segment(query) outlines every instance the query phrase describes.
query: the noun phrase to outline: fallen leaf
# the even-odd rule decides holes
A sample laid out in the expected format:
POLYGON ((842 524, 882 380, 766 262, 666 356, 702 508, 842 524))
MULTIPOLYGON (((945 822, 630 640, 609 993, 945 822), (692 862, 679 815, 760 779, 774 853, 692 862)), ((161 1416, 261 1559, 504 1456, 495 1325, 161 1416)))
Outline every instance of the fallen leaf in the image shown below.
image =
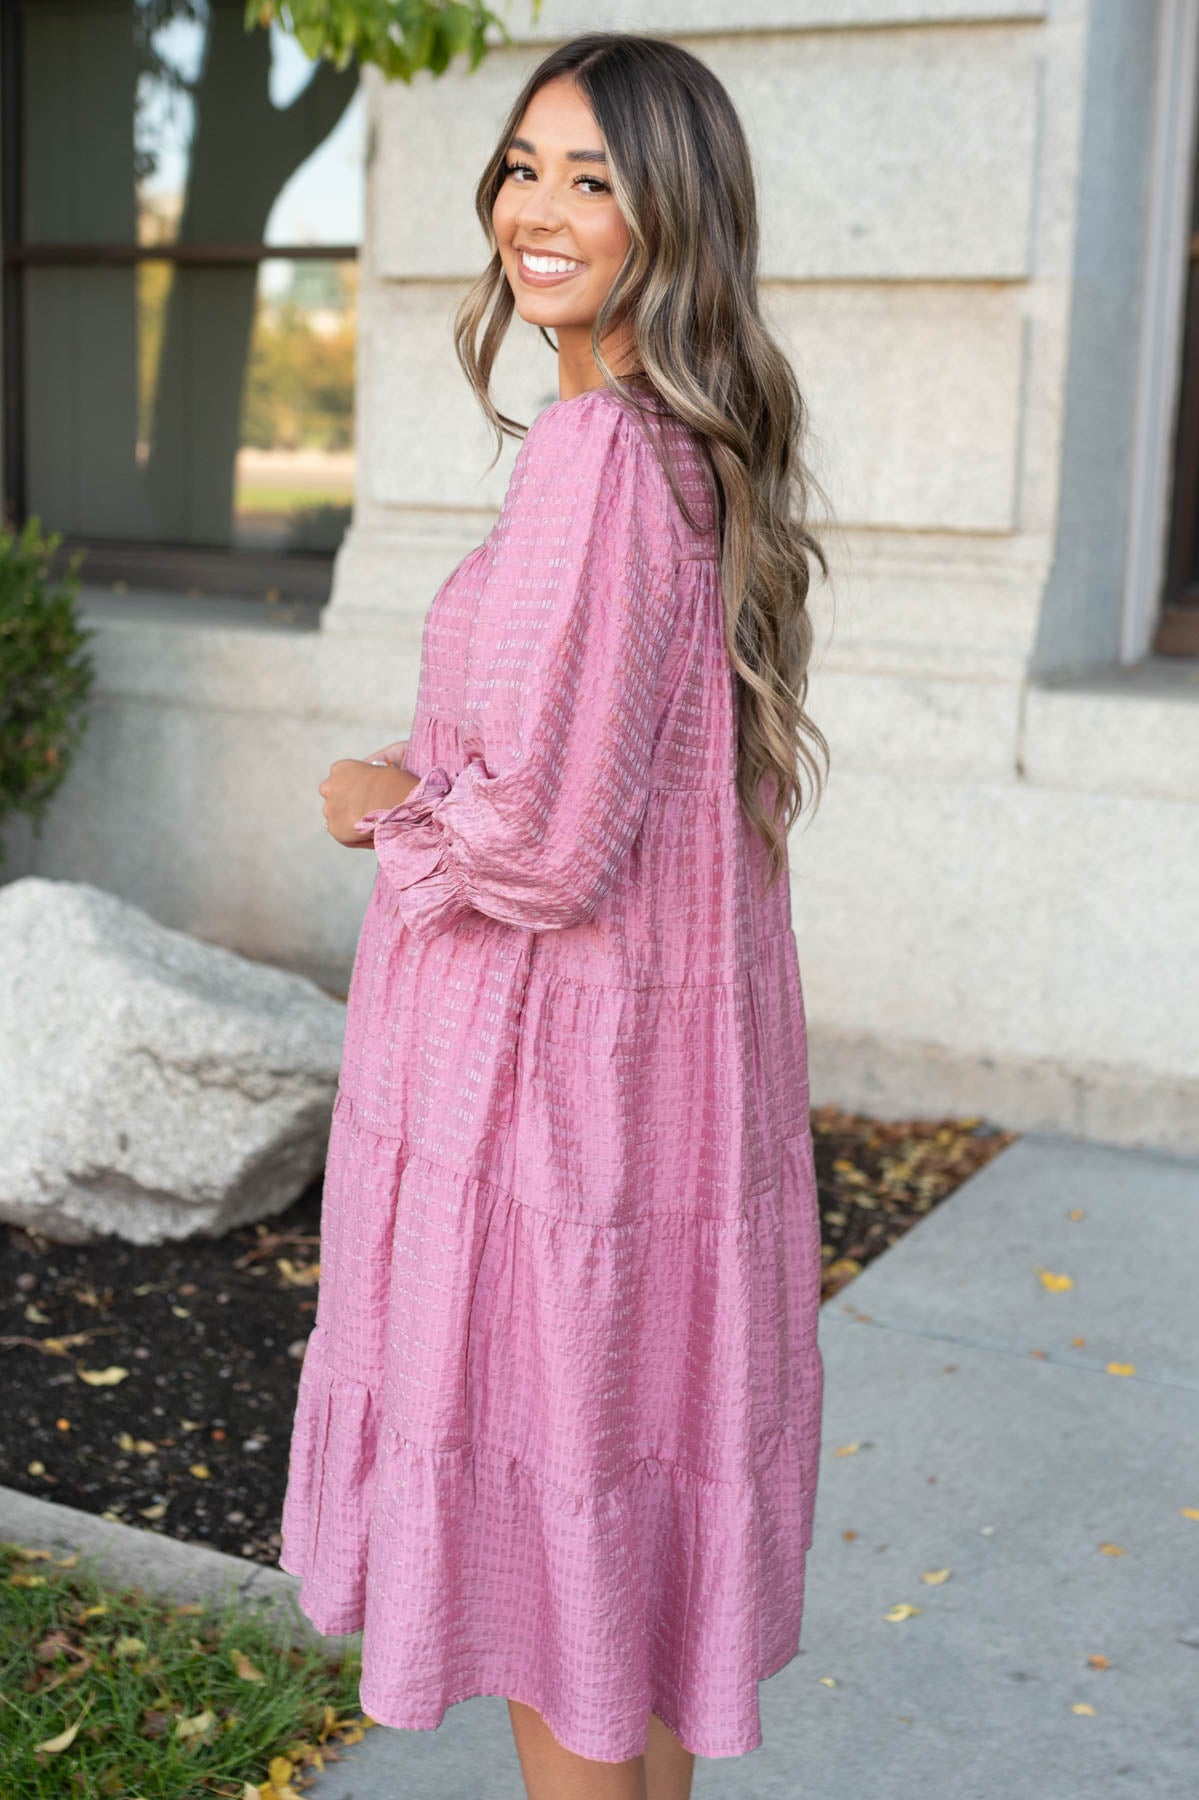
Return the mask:
POLYGON ((1085 1347, 1086 1339, 1084 1336, 1074 1336, 1070 1341, 1072 1347, 1085 1347))
POLYGON ((851 1443, 835 1447, 834 1454, 839 1457, 851 1455, 857 1452, 860 1448, 860 1442, 856 1441, 851 1443))
POLYGON ((948 1568, 938 1570, 922 1572, 920 1579, 928 1585, 938 1585, 944 1582, 949 1576, 952 1571, 948 1568))
POLYGON ((1074 1284, 1072 1277, 1066 1274, 1054 1273, 1041 1267, 1038 1271, 1042 1285, 1049 1291, 1057 1292, 1071 1290, 1074 1284))
POLYGON ((251 1681, 262 1681, 264 1677, 262 1671, 253 1665, 246 1653, 240 1650, 234 1649, 230 1653, 235 1672, 240 1679, 251 1681))
POLYGON ((210 1471, 207 1465, 198 1462, 189 1466, 189 1473, 198 1479, 210 1479, 210 1471))
POLYGON ((818 1678, 820 1684, 829 1687, 834 1687, 838 1684, 834 1678, 826 1676, 818 1678))
POLYGON ((74 1724, 55 1737, 42 1741, 34 1746, 35 1752, 57 1753, 69 1747, 73 1741, 88 1710, 94 1699, 94 1695, 89 1695, 79 1717, 74 1724))
POLYGON ((77 1367, 76 1372, 82 1380, 92 1386, 109 1386, 114 1385, 125 1379, 130 1373, 129 1369, 114 1365, 98 1370, 89 1370, 77 1367))
POLYGON ((1126 1553, 1123 1548, 1113 1543, 1107 1542, 1102 1542, 1099 1547, 1101 1553, 1114 1556, 1121 1556, 1126 1553))
POLYGON ((1193 1507, 1182 1507, 1180 1510, 1181 1515, 1189 1519, 1199 1520, 1199 1508, 1193 1507))
POLYGON ((175 1736, 185 1739, 200 1735, 211 1727, 216 1721, 216 1715, 210 1708, 189 1717, 180 1717, 175 1724, 175 1736))
POLYGON ((844 1541, 853 1541, 858 1535, 855 1529, 849 1528, 845 1528, 842 1533, 844 1541))
POLYGON ((1135 1372, 1135 1365, 1110 1362, 1106 1366, 1106 1372, 1113 1375, 1122 1376, 1132 1376, 1135 1372))
POLYGON ((135 1636, 122 1636, 117 1638, 112 1648, 113 1655, 120 1658, 143 1654, 147 1648, 146 1642, 135 1636))
POLYGON ((1072 1712, 1083 1715, 1094 1716, 1095 1708, 1086 1702, 1074 1703, 1071 1708, 1072 1712))
POLYGON ((280 1258, 276 1260, 276 1265, 282 1273, 287 1284, 298 1286, 313 1286, 320 1278, 320 1262, 300 1266, 287 1258, 280 1258))
POLYGON ((922 1608, 906 1603, 899 1603, 888 1610, 883 1616, 886 1621, 897 1622, 905 1620, 920 1612, 922 1608))
POLYGON ((1088 1656, 1087 1659, 1088 1665, 1097 1669, 1108 1669, 1111 1665, 1110 1661, 1106 1656, 1096 1653, 1088 1656))
POLYGON ((1074 1208, 1069 1210, 1068 1217, 1072 1220, 1076 1221, 1081 1219, 1085 1216, 1083 1208, 1074 1208))

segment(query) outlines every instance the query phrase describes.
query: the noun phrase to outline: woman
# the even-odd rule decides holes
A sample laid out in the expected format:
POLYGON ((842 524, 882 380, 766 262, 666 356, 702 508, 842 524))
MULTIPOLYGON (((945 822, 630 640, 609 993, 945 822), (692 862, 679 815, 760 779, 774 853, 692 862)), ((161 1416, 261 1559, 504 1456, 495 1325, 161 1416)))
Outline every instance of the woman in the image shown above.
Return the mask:
POLYGON ((809 553, 828 569, 801 517, 808 484, 797 450, 804 409, 789 366, 760 319, 756 289, 757 232, 750 158, 728 94, 701 61, 661 39, 595 32, 551 52, 518 95, 476 197, 494 257, 457 316, 457 353, 496 432, 523 430, 490 401, 489 370, 514 308, 557 350, 560 395, 527 429, 495 529, 447 578, 429 610, 411 738, 362 760, 338 760, 320 786, 328 830, 344 845, 372 844, 379 865, 354 967, 326 1175, 319 1310, 301 1374, 280 1563, 302 1579, 301 1607, 322 1632, 363 1631, 362 1707, 386 1726, 435 1729, 451 1704, 479 1693, 505 1694, 530 1800, 687 1800, 696 1754, 734 1757, 761 1743, 756 1684, 796 1655, 816 1480, 823 1369, 816 1341, 820 1262, 800 983, 790 917, 786 830, 802 803, 796 765, 828 746, 806 715, 809 553))

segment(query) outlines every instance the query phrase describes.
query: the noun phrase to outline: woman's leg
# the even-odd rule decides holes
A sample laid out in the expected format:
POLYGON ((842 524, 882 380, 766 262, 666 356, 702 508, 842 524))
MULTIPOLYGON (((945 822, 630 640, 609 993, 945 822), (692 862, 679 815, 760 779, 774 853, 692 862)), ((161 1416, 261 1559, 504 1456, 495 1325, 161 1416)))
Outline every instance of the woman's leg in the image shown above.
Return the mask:
POLYGON ((695 1753, 684 1748, 674 1733, 661 1719, 651 1712, 648 1723, 647 1747, 644 1756, 647 1800, 690 1800, 695 1760, 695 1753))
POLYGON ((648 1800, 643 1757, 639 1755, 619 1763, 591 1760, 561 1746, 536 1710, 510 1698, 508 1702, 513 1732, 528 1800, 648 1800))

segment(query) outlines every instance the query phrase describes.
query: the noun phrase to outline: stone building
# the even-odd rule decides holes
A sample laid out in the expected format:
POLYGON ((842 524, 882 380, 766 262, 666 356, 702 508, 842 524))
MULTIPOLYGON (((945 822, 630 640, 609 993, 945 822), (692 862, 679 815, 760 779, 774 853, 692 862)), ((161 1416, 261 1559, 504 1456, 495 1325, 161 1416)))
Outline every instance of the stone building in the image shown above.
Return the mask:
MULTIPOLYGON (((516 447, 490 468, 491 441, 451 351, 450 318, 484 253, 472 187, 513 91, 548 42, 599 26, 668 32, 708 61, 730 88, 752 139, 762 209, 764 302, 792 356, 812 414, 809 456, 835 507, 834 592, 819 588, 810 706, 833 746, 824 802, 791 835, 793 905, 810 1029, 812 1097, 885 1113, 978 1112, 1005 1123, 1193 1152, 1199 1144, 1199 297, 1194 280, 1199 9, 1183 0, 643 0, 637 8, 547 0, 536 29, 522 0, 509 13, 515 39, 476 70, 389 86, 368 70, 356 95, 309 96, 314 143, 353 107, 365 113, 365 216, 327 252, 357 265, 354 515, 344 535, 333 495, 305 541, 232 529, 216 492, 207 522, 180 522, 179 491, 228 446, 197 370, 164 361, 186 388, 172 523, 123 507, 103 443, 135 431, 130 352, 94 374, 102 333, 126 330, 142 261, 55 259, 53 244, 132 237, 132 220, 71 222, 60 166, 38 136, 47 96, 73 105, 75 153, 116 116, 89 97, 96 65, 62 47, 105 15, 113 67, 129 104, 126 0, 42 0, 2 47, 5 168, 25 145, 28 193, 7 182, 6 400, 9 509, 38 510, 91 548, 86 603, 101 674, 88 743, 40 839, 13 829, 5 871, 96 881, 187 930, 344 987, 375 860, 328 842, 315 789, 331 761, 406 735, 415 693, 422 618, 441 578, 491 527, 516 447), (39 237, 30 219, 44 166, 59 209, 39 237)), ((558 393, 552 352, 517 320, 495 384, 504 409, 527 421, 558 393)), ((203 266, 203 245, 238 231, 196 207, 188 259, 170 265, 198 315, 225 265, 203 266)), ((249 201, 239 229, 277 248, 249 201)), ((230 9, 210 0, 214 34, 230 9)))

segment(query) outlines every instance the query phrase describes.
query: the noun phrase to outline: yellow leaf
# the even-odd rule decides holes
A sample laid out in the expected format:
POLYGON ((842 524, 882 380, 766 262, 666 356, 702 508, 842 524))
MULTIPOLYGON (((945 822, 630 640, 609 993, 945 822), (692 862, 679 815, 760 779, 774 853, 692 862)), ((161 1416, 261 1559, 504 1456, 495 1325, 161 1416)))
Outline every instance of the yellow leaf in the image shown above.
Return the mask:
POLYGON ((1110 1362, 1106 1366, 1106 1372, 1113 1375, 1122 1376, 1129 1376, 1135 1373, 1135 1365, 1110 1362))
POLYGON ((42 1751, 50 1753, 56 1753, 69 1747, 73 1740, 95 1696, 89 1695, 81 1713, 75 1723, 57 1736, 43 1741, 34 1746, 35 1751, 42 1751))
POLYGON ((1181 1515, 1189 1519, 1199 1520, 1199 1508, 1191 1507, 1182 1507, 1180 1510, 1181 1515))
POLYGON ((272 1758, 269 1764, 269 1777, 272 1783, 277 1787, 290 1781, 294 1770, 289 1758, 277 1756, 272 1758))
POLYGON ((41 1548, 14 1546, 17 1555, 26 1561, 47 1561, 52 1560, 51 1551, 41 1548))
POLYGON ((240 1679, 252 1681, 260 1681, 264 1679, 263 1673, 250 1660, 246 1653, 235 1649, 230 1652, 231 1658, 236 1674, 240 1679))
POLYGON ((299 1286, 311 1286, 319 1280, 320 1270, 319 1262, 305 1266, 297 1265, 289 1258, 278 1258, 276 1263, 288 1284, 299 1286))
POLYGON ((175 1735, 184 1739, 199 1735, 210 1728, 216 1721, 216 1714, 208 1708, 192 1717, 182 1717, 177 1720, 175 1728, 175 1735))
POLYGON ((184 1318, 191 1316, 190 1309, 174 1304, 171 1307, 172 1314, 177 1317, 184 1318))
POLYGON ((1085 1216, 1083 1208, 1074 1208, 1069 1211, 1068 1215, 1071 1220, 1077 1221, 1085 1216))
POLYGON ((856 1441, 854 1442, 835 1447, 834 1454, 839 1457, 851 1455, 857 1452, 860 1448, 860 1442, 856 1441))
POLYGON ((145 1642, 135 1636, 120 1636, 113 1645, 113 1654, 117 1657, 135 1656, 144 1653, 147 1647, 145 1642))
POLYGON ((883 1616, 886 1621, 897 1622, 905 1620, 915 1615, 921 1611, 919 1607, 906 1603, 899 1603, 888 1610, 883 1616))
POLYGON ((1083 1715, 1094 1716, 1095 1710, 1090 1704, 1083 1702, 1072 1704, 1071 1710, 1075 1713, 1083 1715))
POLYGON ((46 1578, 40 1575, 18 1572, 14 1572, 9 1577, 9 1584, 20 1587, 31 1588, 46 1585, 46 1578))
POLYGON ((112 1365, 100 1370, 88 1370, 78 1367, 76 1371, 82 1380, 92 1386, 109 1386, 117 1384, 129 1375, 129 1370, 120 1366, 112 1365))
POLYGON ((1120 1556, 1125 1554, 1124 1549, 1114 1543, 1104 1542, 1099 1545, 1100 1552, 1107 1555, 1120 1556))
POLYGON ((951 1572, 949 1568, 939 1570, 922 1572, 920 1580, 929 1585, 939 1585, 947 1579, 951 1572))
POLYGON ((43 1462, 35 1459, 27 1465, 27 1472, 32 1475, 39 1475, 45 1473, 45 1466, 43 1462))
POLYGON ((200 1463, 189 1465, 189 1472, 198 1479, 210 1479, 210 1471, 206 1464, 200 1463))
POLYGON ((140 1515, 150 1520, 161 1518, 167 1512, 167 1502, 162 1502, 140 1509, 140 1515))
POLYGON ((135 1441, 132 1436, 128 1431, 122 1431, 119 1435, 117 1440, 119 1448, 125 1451, 133 1450, 135 1441))
POLYGON ((830 1687, 835 1687, 837 1684, 835 1678, 826 1676, 819 1678, 820 1684, 830 1687))
POLYGON ((1039 1269, 1041 1284, 1049 1291, 1057 1292, 1070 1290, 1074 1284, 1072 1278, 1066 1274, 1054 1273, 1046 1269, 1039 1269))
POLYGON ((1097 1669, 1106 1669, 1111 1666, 1110 1661, 1105 1655, 1095 1653, 1088 1656, 1087 1661, 1090 1666, 1097 1669))
POLYGON ((108 1607, 106 1603, 98 1603, 82 1610, 78 1616, 81 1621, 93 1617, 101 1616, 107 1613, 108 1607))
POLYGON ((204 1421, 181 1419, 180 1424, 182 1429, 188 1432, 203 1428, 204 1421))

